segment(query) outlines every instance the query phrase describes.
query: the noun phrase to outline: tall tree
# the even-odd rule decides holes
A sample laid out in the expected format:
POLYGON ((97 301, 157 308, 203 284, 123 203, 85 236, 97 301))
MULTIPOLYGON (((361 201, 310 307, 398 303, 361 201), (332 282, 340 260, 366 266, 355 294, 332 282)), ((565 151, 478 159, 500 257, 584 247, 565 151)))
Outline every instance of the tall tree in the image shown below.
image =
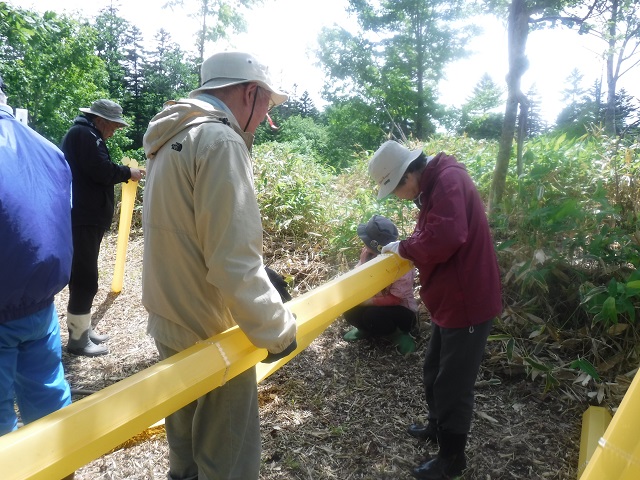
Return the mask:
POLYGON ((460 120, 457 132, 466 134, 472 138, 483 139, 499 139, 503 120, 503 115, 492 111, 504 105, 504 89, 496 84, 486 72, 474 87, 472 94, 461 107, 460 112, 460 120))
POLYGON ((196 58, 183 51, 177 43, 173 42, 169 33, 161 29, 156 35, 154 47, 147 53, 143 69, 143 74, 145 81, 143 89, 145 112, 144 116, 149 119, 158 112, 166 101, 183 97, 198 86, 199 80, 196 58))
POLYGON ((332 101, 357 98, 374 112, 380 125, 389 125, 392 120, 400 129, 421 139, 435 130, 433 119, 436 109, 436 90, 444 67, 449 61, 463 56, 465 44, 477 29, 454 27, 453 22, 461 20, 469 10, 462 0, 384 0, 380 1, 360 0, 349 0, 348 11, 356 16, 361 31, 352 33, 340 28, 324 29, 319 38, 320 49, 318 55, 329 80, 325 87, 325 98, 332 101))
POLYGON ((587 91, 582 86, 584 75, 576 68, 574 68, 566 79, 565 82, 565 87, 562 91, 562 101, 571 104, 579 102, 587 91))
POLYGON ((605 119, 605 131, 611 135, 616 135, 616 122, 617 85, 620 78, 640 63, 640 2, 636 0, 600 0, 593 9, 594 13, 587 27, 588 31, 602 40, 607 45, 603 55, 606 65, 606 71, 607 93, 605 119))
POLYGON ((206 44, 227 38, 232 34, 246 31, 246 24, 244 17, 248 9, 260 4, 264 0, 170 0, 162 7, 173 9, 177 7, 193 12, 188 14, 191 18, 199 19, 200 28, 196 35, 196 42, 198 58, 198 65, 202 63, 206 44))
POLYGON ((111 2, 109 6, 100 11, 94 22, 94 26, 98 33, 96 49, 98 55, 105 63, 108 73, 108 97, 115 101, 119 101, 124 97, 125 85, 124 79, 126 74, 125 61, 125 55, 126 43, 131 25, 127 20, 119 16, 118 8, 111 2))
POLYGON ((569 137, 578 137, 587 133, 590 128, 603 122, 601 113, 603 109, 601 103, 602 90, 600 81, 596 80, 590 90, 577 89, 576 92, 580 92, 580 97, 572 94, 565 97, 572 99, 571 103, 565 106, 556 119, 556 130, 565 133, 569 137))
POLYGON ((467 100, 465 107, 471 114, 483 114, 499 107, 503 104, 504 89, 495 83, 489 75, 485 72, 474 88, 472 94, 467 100))
POLYGON ((145 81, 143 68, 145 56, 142 44, 143 40, 141 32, 137 27, 132 26, 126 34, 123 42, 125 47, 123 64, 124 70, 124 86, 125 90, 123 98, 123 107, 125 115, 132 119, 132 123, 129 128, 130 131, 128 136, 133 140, 133 148, 138 148, 142 146, 142 138, 146 130, 150 118, 146 116, 146 111, 143 99, 143 92, 145 81))
POLYGON ((541 102, 539 93, 535 84, 533 84, 529 89, 526 94, 529 104, 528 116, 525 131, 525 138, 531 138, 543 134, 548 128, 547 122, 545 120, 542 116, 541 107, 540 109, 541 102))
MULTIPOLYGON (((493 210, 502 200, 518 117, 521 125, 525 125, 529 106, 529 102, 526 96, 521 90, 521 80, 528 67, 528 60, 526 54, 526 48, 530 28, 541 28, 558 24, 570 26, 581 25, 593 12, 589 11, 582 17, 565 13, 566 10, 578 4, 581 0, 512 0, 507 4, 502 0, 486 0, 497 15, 503 17, 506 6, 507 12, 508 50, 507 98, 503 125, 496 165, 489 196, 489 209, 493 210)), ((516 154, 519 159, 522 155, 521 148, 516 154)), ((592 0, 597 2, 602 0, 592 0)))

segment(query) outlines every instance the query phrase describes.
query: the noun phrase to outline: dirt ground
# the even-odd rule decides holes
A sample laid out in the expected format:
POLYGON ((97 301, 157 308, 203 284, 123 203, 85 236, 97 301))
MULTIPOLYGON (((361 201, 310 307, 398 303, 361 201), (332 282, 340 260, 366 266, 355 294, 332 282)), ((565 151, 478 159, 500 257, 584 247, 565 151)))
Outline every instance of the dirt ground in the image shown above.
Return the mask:
MULTIPOLYGON (((434 452, 404 433, 408 424, 427 418, 421 379, 422 361, 429 336, 429 325, 424 314, 416 335, 418 351, 405 357, 400 355, 384 340, 365 340, 351 344, 342 340, 342 334, 348 329, 344 320, 338 319, 312 344, 284 367, 259 385, 263 446, 261 480, 302 479, 316 480, 333 479, 411 479, 410 469, 434 452)), ((498 345, 490 343, 477 383, 475 412, 469 441, 466 480, 527 479, 576 479, 582 414, 586 406, 567 399, 559 390, 543 396, 540 384, 533 382, 522 373, 509 373, 496 362, 498 345)), ((158 360, 152 339, 146 333, 146 313, 141 302, 142 236, 130 240, 123 291, 117 295, 110 293, 117 235, 111 234, 104 240, 100 261, 100 290, 94 302, 94 320, 99 319, 98 331, 111 334, 109 355, 91 358, 63 354, 63 361, 75 401, 150 366, 158 360)), ((168 450, 163 426, 156 426, 78 470, 77 480, 165 479, 168 468, 168 450)), ((66 288, 55 299, 60 317, 63 346, 67 339, 65 318, 67 294, 66 288)), ((295 264, 272 265, 283 273, 294 274, 295 264)))

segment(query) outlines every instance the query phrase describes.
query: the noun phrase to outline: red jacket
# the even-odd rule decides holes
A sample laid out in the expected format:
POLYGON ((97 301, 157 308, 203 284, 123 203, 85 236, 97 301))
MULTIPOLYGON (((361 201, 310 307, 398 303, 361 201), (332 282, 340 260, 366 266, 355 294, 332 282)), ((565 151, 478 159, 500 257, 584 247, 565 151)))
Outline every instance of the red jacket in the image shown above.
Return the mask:
POLYGON ((399 249, 400 255, 412 261, 418 270, 421 284, 420 296, 431 314, 432 322, 444 328, 460 328, 480 324, 500 314, 502 310, 501 281, 494 246, 483 203, 473 182, 463 166, 453 157, 440 152, 427 165, 420 180, 421 195, 415 200, 420 212, 416 228, 410 237, 400 242, 399 249))

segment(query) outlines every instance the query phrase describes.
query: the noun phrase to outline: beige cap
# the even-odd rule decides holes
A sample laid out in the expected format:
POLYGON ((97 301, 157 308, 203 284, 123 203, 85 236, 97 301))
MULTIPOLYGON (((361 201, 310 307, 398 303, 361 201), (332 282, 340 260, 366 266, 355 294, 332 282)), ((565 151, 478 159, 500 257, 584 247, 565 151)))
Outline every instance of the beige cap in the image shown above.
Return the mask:
POLYGON ((271 93, 271 102, 274 106, 284 103, 288 98, 287 94, 274 88, 269 74, 268 67, 261 63, 256 57, 249 53, 237 51, 217 52, 205 60, 201 67, 201 86, 190 93, 191 98, 195 97, 199 92, 211 89, 215 89, 242 83, 254 82, 271 93))

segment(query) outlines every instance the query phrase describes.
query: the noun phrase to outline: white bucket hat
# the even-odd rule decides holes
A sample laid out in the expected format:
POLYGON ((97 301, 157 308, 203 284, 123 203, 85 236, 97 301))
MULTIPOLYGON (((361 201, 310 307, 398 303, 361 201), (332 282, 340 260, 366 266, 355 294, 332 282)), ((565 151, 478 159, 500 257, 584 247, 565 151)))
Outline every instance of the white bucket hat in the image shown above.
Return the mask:
POLYGON ((369 174, 377 184, 379 188, 377 198, 381 199, 386 197, 394 191, 403 175, 411 162, 417 159, 423 152, 422 148, 414 150, 410 150, 395 141, 387 141, 377 150, 369 162, 368 167, 369 174))
POLYGON ((274 106, 284 103, 288 98, 287 94, 276 89, 272 85, 267 65, 263 64, 250 53, 235 51, 217 52, 205 60, 201 67, 201 86, 191 92, 189 96, 193 99, 199 92, 211 89, 215 89, 242 83, 254 82, 271 93, 271 101, 274 106))
POLYGON ((80 112, 93 114, 101 117, 107 120, 120 124, 124 126, 128 126, 128 123, 124 119, 122 115, 123 111, 122 107, 118 104, 112 101, 105 99, 100 99, 93 102, 90 108, 79 108, 80 112))

